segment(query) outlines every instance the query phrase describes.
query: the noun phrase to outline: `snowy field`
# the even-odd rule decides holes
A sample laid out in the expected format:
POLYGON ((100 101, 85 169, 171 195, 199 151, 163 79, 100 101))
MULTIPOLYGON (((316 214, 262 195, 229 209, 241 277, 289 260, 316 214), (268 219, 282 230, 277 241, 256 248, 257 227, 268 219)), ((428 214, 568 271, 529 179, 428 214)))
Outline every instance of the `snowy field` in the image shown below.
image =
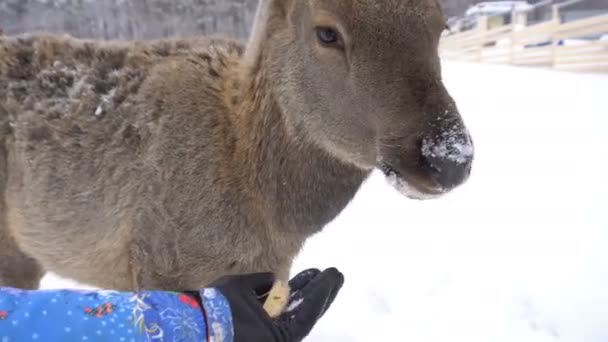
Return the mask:
MULTIPOLYGON (((319 323, 307 341, 354 342, 388 341, 405 342, 533 342, 565 341, 572 342, 607 342, 608 335, 608 76, 576 74, 515 67, 444 63, 444 78, 464 117, 476 143, 476 159, 470 181, 452 194, 439 200, 420 202, 407 200, 386 184, 382 176, 376 173, 366 183, 346 210, 320 233, 310 240, 294 266, 294 273, 305 268, 335 266, 345 273, 346 283, 332 308, 319 323)), ((71 287, 74 283, 48 275, 43 280, 44 288, 71 287)))

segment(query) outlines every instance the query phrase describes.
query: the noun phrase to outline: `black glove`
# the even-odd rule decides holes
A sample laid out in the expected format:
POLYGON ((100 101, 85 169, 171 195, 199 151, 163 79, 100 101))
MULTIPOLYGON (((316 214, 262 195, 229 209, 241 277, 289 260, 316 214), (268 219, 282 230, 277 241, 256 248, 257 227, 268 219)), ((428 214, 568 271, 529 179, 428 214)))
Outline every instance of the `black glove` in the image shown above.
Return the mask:
POLYGON ((275 280, 273 273, 262 273, 224 277, 209 286, 217 288, 226 297, 230 304, 233 317, 234 331, 234 342, 300 342, 309 334, 316 323, 323 315, 330 306, 343 285, 344 279, 343 275, 335 268, 330 268, 322 272, 316 269, 310 269, 302 272, 289 281, 291 292, 286 311, 276 319, 272 319, 263 308, 263 304, 275 280))

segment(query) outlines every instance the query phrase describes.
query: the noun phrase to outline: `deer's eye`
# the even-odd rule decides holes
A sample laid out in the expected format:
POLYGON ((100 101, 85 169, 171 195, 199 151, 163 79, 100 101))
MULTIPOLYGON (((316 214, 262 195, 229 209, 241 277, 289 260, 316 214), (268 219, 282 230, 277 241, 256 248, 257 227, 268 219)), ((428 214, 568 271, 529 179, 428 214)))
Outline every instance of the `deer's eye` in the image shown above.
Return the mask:
POLYGON ((317 27, 316 30, 317 36, 321 43, 328 45, 334 44, 338 42, 339 40, 339 36, 338 32, 334 29, 327 27, 317 27))

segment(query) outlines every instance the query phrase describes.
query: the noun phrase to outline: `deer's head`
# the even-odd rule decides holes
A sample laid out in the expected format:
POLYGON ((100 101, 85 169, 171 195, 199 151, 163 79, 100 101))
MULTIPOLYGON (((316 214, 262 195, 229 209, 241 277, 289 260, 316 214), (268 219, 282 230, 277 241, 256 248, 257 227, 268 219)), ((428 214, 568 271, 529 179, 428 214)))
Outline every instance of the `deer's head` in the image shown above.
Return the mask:
POLYGON ((455 103, 443 85, 437 43, 446 24, 438 0, 262 0, 253 34, 246 55, 249 60, 263 59, 272 79, 273 94, 280 107, 289 128, 300 133, 335 157, 364 169, 379 168, 391 180, 395 187, 407 196, 420 199, 433 197, 446 193, 466 181, 470 174, 473 157, 473 144, 455 103))

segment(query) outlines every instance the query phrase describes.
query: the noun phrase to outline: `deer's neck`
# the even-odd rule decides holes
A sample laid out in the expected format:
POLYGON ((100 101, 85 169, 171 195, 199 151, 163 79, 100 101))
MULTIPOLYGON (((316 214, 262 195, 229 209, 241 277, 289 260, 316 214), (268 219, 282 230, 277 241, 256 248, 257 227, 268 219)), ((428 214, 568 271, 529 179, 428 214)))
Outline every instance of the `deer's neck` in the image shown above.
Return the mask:
POLYGON ((271 88, 263 71, 258 71, 247 81, 241 81, 241 101, 236 122, 241 136, 240 152, 237 158, 242 159, 244 175, 254 192, 254 197, 272 225, 281 230, 308 235, 314 234, 340 213, 353 197, 369 173, 339 160, 315 145, 308 142, 305 133, 287 129, 281 110, 273 97, 271 88))

